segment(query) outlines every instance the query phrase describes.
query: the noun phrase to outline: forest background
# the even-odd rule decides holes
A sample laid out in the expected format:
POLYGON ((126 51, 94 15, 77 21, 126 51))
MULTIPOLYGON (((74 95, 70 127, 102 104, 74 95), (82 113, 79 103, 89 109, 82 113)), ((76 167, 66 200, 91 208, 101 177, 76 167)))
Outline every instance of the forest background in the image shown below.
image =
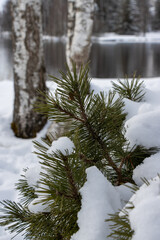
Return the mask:
MULTIPOLYGON (((96 0, 95 2, 94 23, 93 34, 100 34, 106 32, 114 32, 120 34, 138 34, 147 32, 151 31, 160 30, 160 1, 158 0, 120 0, 96 0)), ((67 29, 67 0, 43 0, 43 29, 44 35, 59 36, 66 35, 67 29)), ((10 0, 5 4, 3 11, 4 12, 0 12, 0 27, 1 31, 11 31, 11 23, 10 4, 10 0)))

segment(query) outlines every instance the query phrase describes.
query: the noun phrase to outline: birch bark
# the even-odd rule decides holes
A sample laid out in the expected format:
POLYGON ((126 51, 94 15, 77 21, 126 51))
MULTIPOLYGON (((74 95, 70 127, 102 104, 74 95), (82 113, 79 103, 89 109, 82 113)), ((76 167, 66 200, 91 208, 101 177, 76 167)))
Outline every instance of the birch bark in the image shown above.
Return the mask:
POLYGON ((13 121, 11 126, 14 132, 17 137, 26 138, 30 138, 35 137, 37 132, 43 127, 46 121, 46 117, 42 116, 41 114, 37 113, 33 110, 33 105, 37 100, 39 94, 38 94, 37 90, 46 91, 45 78, 45 71, 43 57, 42 27, 41 4, 41 0, 12 0, 12 6, 11 4, 13 24, 12 26, 13 32, 13 57, 14 65, 13 69, 14 77, 14 87, 15 93, 14 106, 13 121))
POLYGON ((93 22, 94 4, 94 0, 68 0, 68 39, 66 51, 67 61, 68 65, 71 67, 71 63, 73 60, 76 64, 78 69, 80 67, 82 63, 86 63, 89 57, 91 45, 91 38, 93 27, 93 22))

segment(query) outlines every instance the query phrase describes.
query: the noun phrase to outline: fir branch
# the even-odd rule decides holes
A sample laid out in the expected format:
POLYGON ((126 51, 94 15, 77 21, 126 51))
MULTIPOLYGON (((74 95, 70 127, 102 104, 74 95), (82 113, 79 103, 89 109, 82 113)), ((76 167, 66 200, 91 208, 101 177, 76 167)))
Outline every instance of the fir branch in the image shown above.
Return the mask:
POLYGON ((79 200, 80 202, 80 197, 79 190, 78 190, 74 180, 72 171, 70 166, 69 165, 68 161, 67 156, 62 156, 62 157, 64 164, 68 179, 71 186, 73 192, 73 196, 74 198, 79 200))
POLYGON ((111 234, 106 237, 108 237, 113 239, 122 240, 131 240, 134 233, 135 232, 131 229, 128 216, 126 212, 124 212, 123 216, 120 216, 119 213, 111 214, 109 214, 110 218, 105 221, 112 222, 111 226, 110 224, 110 229, 112 230, 111 234))
POLYGON ((106 146, 102 140, 93 128, 89 121, 88 117, 87 116, 83 101, 82 101, 80 93, 78 88, 76 89, 77 91, 77 96, 80 106, 81 114, 83 121, 84 124, 88 130, 88 131, 91 135, 95 141, 97 141, 103 150, 104 151, 104 155, 107 159, 109 163, 110 166, 113 167, 113 168, 117 173, 119 177, 120 180, 121 176, 121 174, 118 168, 115 163, 114 163, 107 150, 106 151, 106 146))
POLYGON ((93 164, 93 163, 92 159, 87 158, 83 153, 79 153, 79 157, 83 162, 89 166, 92 166, 93 164))
POLYGON ((120 172, 123 166, 126 162, 128 160, 129 160, 131 155, 129 153, 126 157, 122 158, 118 169, 119 169, 120 172))
MULTIPOLYGON (((79 73, 76 72, 76 67, 77 66, 73 65, 73 74, 67 66, 67 74, 61 73, 62 79, 60 79, 53 77, 52 78, 58 85, 56 93, 54 96, 51 94, 46 97, 47 101, 47 106, 40 106, 41 111, 44 113, 44 109, 48 114, 49 118, 57 122, 63 122, 71 120, 71 127, 74 132, 78 127, 80 136, 78 137, 85 139, 81 143, 85 140, 89 142, 92 147, 91 152, 93 148, 99 148, 99 153, 101 153, 98 159, 93 161, 93 165, 94 164, 99 161, 100 156, 106 159, 108 165, 112 167, 117 174, 118 178, 118 183, 122 182, 121 168, 119 169, 117 165, 112 158, 110 153, 110 149, 113 149, 113 144, 115 144, 116 148, 121 148, 126 141, 121 132, 122 132, 123 123, 125 118, 125 114, 122 111, 124 104, 121 99, 114 100, 114 93, 109 92, 106 103, 106 99, 103 93, 97 94, 97 95, 90 91, 90 80, 88 76, 88 66, 82 66, 79 73)), ((96 158, 97 153, 94 157, 96 158)))
POLYGON ((112 81, 113 89, 117 92, 122 96, 125 98, 127 98, 133 101, 140 102, 144 99, 145 92, 144 91, 144 82, 139 80, 141 79, 140 78, 136 78, 136 74, 134 74, 133 78, 130 82, 127 77, 123 80, 118 80, 118 84, 112 81))
POLYGON ((8 229, 11 233, 16 232, 19 234, 23 232, 28 229, 29 225, 29 221, 31 214, 27 209, 23 208, 23 207, 21 204, 17 203, 7 200, 0 202, 1 206, 2 206, 0 210, 4 214, 0 216, 0 226, 7 226, 7 231, 8 229))
MULTIPOLYGON (((29 186, 26 178, 25 175, 21 175, 21 177, 23 178, 19 179, 18 183, 15 184, 16 188, 16 191, 17 189, 20 193, 21 197, 21 203, 26 206, 27 205, 34 199, 37 197, 36 192, 35 194, 35 190, 34 188, 29 186)), ((23 171, 25 172, 28 170, 26 169, 23 171)))

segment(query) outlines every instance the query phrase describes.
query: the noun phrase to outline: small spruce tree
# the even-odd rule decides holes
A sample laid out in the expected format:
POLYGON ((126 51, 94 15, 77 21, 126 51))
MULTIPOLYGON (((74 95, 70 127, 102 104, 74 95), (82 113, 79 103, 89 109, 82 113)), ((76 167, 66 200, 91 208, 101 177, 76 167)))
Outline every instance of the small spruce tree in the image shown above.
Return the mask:
POLYGON ((88 65, 82 66, 79 72, 77 73, 76 67, 73 63, 73 73, 67 66, 67 74, 61 72, 61 78, 51 77, 53 81, 57 83, 57 89, 54 95, 50 93, 46 96, 46 104, 37 104, 36 107, 40 112, 46 113, 49 119, 58 122, 63 122, 69 126, 65 133, 74 143, 74 150, 72 153, 59 151, 54 151, 48 154, 53 139, 49 138, 43 139, 43 143, 38 142, 34 142, 37 151, 35 152, 38 156, 43 170, 40 179, 37 183, 39 187, 37 192, 36 187, 29 185, 25 173, 16 186, 21 195, 21 202, 17 203, 7 200, 1 202, 2 207, 1 212, 3 213, 0 217, 0 226, 6 226, 10 232, 23 233, 24 239, 53 240, 69 240, 73 234, 78 230, 77 221, 77 214, 81 207, 81 197, 79 191, 86 179, 85 173, 85 169, 94 165, 99 168, 104 175, 115 185, 119 185, 126 182, 133 183, 132 176, 132 172, 135 167, 142 162, 144 158, 152 153, 152 149, 147 150, 140 146, 135 146, 131 149, 125 137, 125 133, 124 124, 126 116, 123 99, 125 97, 135 101, 141 101, 144 95, 142 83, 135 79, 130 82, 127 79, 116 84, 113 84, 113 91, 110 91, 106 96, 104 92, 96 94, 91 89, 88 65), (46 211, 34 212, 29 209, 29 204, 36 199, 43 205, 49 206, 46 211), (38 195, 42 195, 43 199, 39 200, 38 195), (116 91, 120 95, 115 97, 116 91))

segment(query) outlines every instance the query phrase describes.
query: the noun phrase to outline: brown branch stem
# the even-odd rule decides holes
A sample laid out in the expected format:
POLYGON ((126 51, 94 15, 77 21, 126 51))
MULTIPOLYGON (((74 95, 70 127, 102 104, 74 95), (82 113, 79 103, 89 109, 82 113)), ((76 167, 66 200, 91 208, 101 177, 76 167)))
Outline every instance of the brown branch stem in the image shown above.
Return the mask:
POLYGON ((60 105, 56 104, 56 106, 54 107, 59 108, 57 109, 64 113, 77 120, 77 121, 84 122, 83 119, 79 118, 72 113, 62 108, 60 105))
POLYGON ((65 167, 66 172, 68 177, 69 182, 71 186, 71 188, 73 192, 73 197, 78 200, 80 200, 80 197, 79 192, 74 181, 74 179, 72 173, 70 165, 69 167, 67 156, 64 156, 63 159, 65 167))
POLYGON ((88 130, 91 134, 94 139, 98 142, 102 149, 104 153, 104 155, 107 159, 109 164, 116 172, 118 176, 118 182, 120 183, 122 180, 121 168, 119 169, 112 159, 107 150, 106 151, 106 147, 105 145, 101 139, 96 132, 95 132, 90 123, 88 120, 83 103, 81 99, 81 97, 78 87, 76 90, 78 96, 78 100, 80 105, 81 113, 81 115, 84 120, 83 122, 86 126, 88 130))

